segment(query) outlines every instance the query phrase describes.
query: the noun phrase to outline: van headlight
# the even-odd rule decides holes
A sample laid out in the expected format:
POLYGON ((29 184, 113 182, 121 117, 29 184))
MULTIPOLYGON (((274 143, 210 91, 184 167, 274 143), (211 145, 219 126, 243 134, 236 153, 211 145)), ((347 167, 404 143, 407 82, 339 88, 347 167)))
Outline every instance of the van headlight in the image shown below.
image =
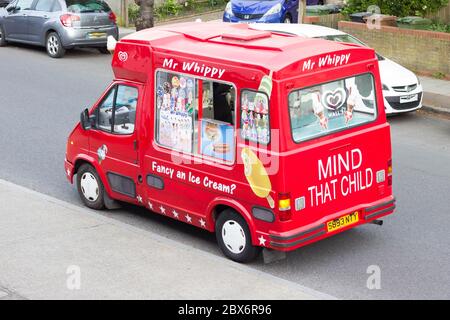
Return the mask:
POLYGON ((279 3, 277 4, 267 11, 264 15, 264 17, 275 14, 279 13, 281 11, 282 7, 281 3, 279 3))
POLYGON ((232 5, 231 0, 227 3, 227 4, 225 8, 225 13, 229 15, 233 15, 232 9, 232 5))

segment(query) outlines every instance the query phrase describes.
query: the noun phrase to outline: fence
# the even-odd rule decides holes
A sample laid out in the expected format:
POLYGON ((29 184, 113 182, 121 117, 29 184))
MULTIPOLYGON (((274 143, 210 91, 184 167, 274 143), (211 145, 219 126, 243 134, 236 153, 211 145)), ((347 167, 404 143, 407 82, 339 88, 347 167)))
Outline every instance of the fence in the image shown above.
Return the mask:
POLYGON ((427 75, 431 75, 442 74, 448 77, 450 76, 450 34, 448 33, 419 30, 405 29, 394 27, 382 26, 378 29, 369 29, 366 24, 344 21, 339 21, 339 29, 355 36, 363 41, 383 55, 416 72, 427 75))

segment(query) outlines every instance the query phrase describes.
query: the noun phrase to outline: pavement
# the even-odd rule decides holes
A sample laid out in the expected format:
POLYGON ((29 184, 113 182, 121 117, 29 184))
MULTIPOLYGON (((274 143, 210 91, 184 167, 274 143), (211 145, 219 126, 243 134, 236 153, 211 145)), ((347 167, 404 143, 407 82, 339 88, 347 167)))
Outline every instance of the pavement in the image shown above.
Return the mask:
POLYGON ((437 79, 423 76, 420 76, 419 78, 422 84, 424 92, 423 101, 424 109, 431 111, 445 114, 450 115, 450 81, 437 79))
POLYGON ((0 179, 0 202, 3 206, 0 215, 0 299, 187 299, 333 299, 333 297, 230 261, 142 230, 116 220, 99 215, 94 211, 76 206, 5 181, 0 179))

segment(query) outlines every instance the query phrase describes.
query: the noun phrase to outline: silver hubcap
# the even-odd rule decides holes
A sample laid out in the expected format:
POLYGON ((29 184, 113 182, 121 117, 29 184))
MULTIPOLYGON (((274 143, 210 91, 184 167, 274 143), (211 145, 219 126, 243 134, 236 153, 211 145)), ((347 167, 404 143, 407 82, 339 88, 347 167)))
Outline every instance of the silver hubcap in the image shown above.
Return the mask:
POLYGON ((246 244, 246 237, 243 229, 240 224, 233 220, 229 220, 224 223, 222 230, 222 238, 225 245, 232 253, 237 254, 241 253, 244 249, 246 244))
POLYGON ((89 172, 85 172, 82 176, 81 179, 80 186, 84 197, 88 200, 92 202, 94 202, 98 199, 99 193, 99 186, 97 180, 93 174, 89 172))
POLYGON ((59 42, 57 37, 53 35, 52 35, 48 38, 47 43, 47 48, 50 54, 55 55, 58 53, 59 47, 59 42))

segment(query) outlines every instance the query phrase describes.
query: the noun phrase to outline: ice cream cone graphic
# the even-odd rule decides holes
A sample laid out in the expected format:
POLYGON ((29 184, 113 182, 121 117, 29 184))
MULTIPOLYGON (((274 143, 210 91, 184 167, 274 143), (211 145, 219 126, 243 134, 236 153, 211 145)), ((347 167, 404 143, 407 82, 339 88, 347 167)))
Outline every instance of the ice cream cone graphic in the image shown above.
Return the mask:
POLYGON ((264 166, 260 160, 252 150, 247 147, 242 149, 241 154, 244 166, 244 172, 247 180, 254 194, 261 198, 266 198, 271 209, 273 209, 275 205, 274 201, 270 194, 272 188, 271 183, 266 170, 264 166))
MULTIPOLYGON (((261 80, 260 83, 258 90, 260 92, 264 92, 270 100, 270 98, 272 90, 273 83, 272 81, 273 71, 270 71, 269 75, 264 75, 261 80)), ((264 95, 258 94, 257 94, 255 98, 255 101, 261 100, 264 101, 264 95)))

